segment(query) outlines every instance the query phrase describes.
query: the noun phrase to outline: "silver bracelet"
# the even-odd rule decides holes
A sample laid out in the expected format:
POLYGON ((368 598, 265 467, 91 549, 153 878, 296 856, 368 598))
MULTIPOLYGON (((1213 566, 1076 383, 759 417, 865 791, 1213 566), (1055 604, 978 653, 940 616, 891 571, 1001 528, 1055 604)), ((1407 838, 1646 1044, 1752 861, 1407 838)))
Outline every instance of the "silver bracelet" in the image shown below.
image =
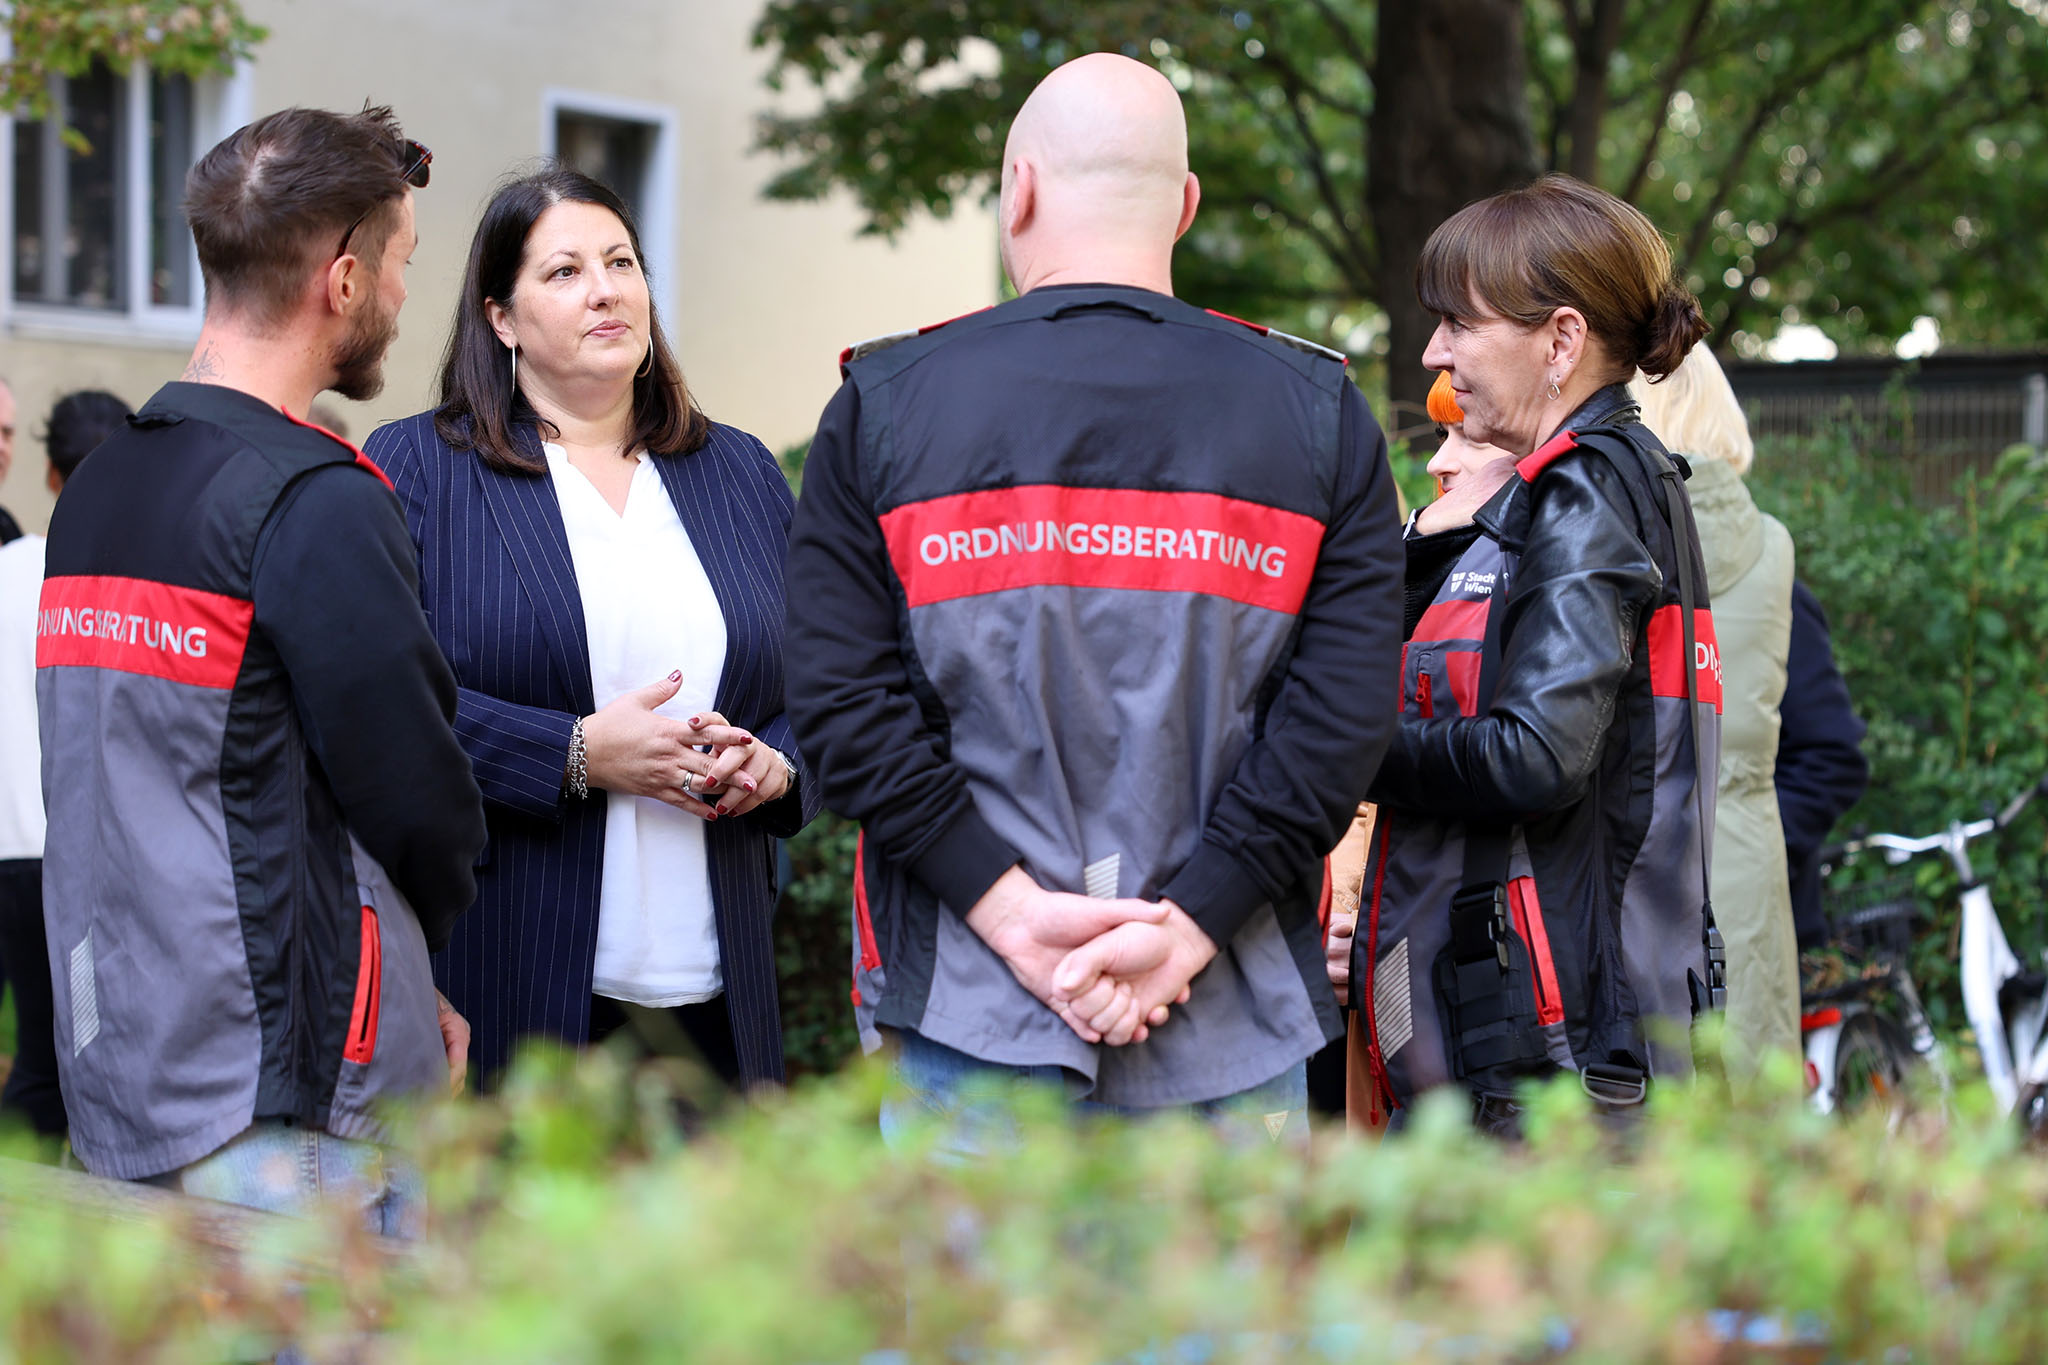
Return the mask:
POLYGON ((579 717, 574 720, 569 745, 564 784, 564 793, 579 801, 588 799, 587 751, 583 718, 579 717))

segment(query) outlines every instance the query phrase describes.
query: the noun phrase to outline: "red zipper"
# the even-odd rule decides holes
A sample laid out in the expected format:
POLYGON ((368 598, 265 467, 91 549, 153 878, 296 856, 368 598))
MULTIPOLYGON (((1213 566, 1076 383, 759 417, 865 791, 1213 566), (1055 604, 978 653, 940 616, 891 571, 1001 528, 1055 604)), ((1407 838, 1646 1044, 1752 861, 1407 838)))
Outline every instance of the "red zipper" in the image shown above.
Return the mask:
MULTIPOLYGON (((1393 1093, 1377 1032, 1375 989, 1378 959, 1378 929, 1387 858, 1390 845, 1391 823, 1386 806, 1380 806, 1378 816, 1381 823, 1380 855, 1375 873, 1368 927, 1367 957, 1364 984, 1364 1006, 1367 1024, 1369 1076, 1371 1087, 1369 1122, 1376 1127, 1380 1120, 1380 1101, 1384 1097, 1389 1115, 1401 1106, 1393 1093)), ((1425 694, 1428 675, 1424 674, 1425 694)))
POLYGON ((1416 702, 1421 718, 1433 718, 1432 676, 1426 670, 1418 674, 1416 702))
MULTIPOLYGON (((856 927, 860 951, 861 970, 872 971, 882 966, 874 934, 865 883, 864 866, 865 833, 863 829, 857 834, 856 855, 853 872, 853 892, 856 915, 856 927)), ((851 991, 851 1001, 857 1008, 863 1004, 857 977, 851 991)))
POLYGON ((345 1060, 368 1066, 374 1058, 378 1032, 381 997, 381 944, 376 911, 366 904, 362 907, 361 924, 362 937, 357 985, 344 1055, 345 1060))
POLYGON ((1519 933, 1528 949, 1535 970, 1534 991, 1539 1025, 1548 1025, 1563 1022, 1564 1012, 1553 959, 1533 877, 1511 879, 1508 889, 1511 913, 1515 930, 1519 933))

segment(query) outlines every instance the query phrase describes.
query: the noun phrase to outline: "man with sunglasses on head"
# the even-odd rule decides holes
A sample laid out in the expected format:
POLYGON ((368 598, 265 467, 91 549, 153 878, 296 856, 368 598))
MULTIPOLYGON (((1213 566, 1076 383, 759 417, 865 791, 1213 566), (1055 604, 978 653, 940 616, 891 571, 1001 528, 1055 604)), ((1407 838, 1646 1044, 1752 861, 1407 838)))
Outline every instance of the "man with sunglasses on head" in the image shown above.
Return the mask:
POLYGON ((52 518, 38 628, 38 691, 46 807, 45 902, 61 1078, 75 1150, 92 1172, 287 1213, 336 1196, 359 1200, 374 1231, 404 1236, 418 1217, 410 1179, 378 1144, 386 1102, 461 1084, 468 1028, 435 994, 427 958, 474 896, 472 868, 485 840, 480 795, 452 727, 457 687, 420 610, 414 553, 388 480, 354 447, 301 419, 323 390, 362 400, 378 393, 416 239, 413 188, 427 185, 430 153, 403 137, 387 108, 357 114, 287 109, 238 130, 194 165, 184 198, 206 285, 206 320, 189 365, 81 467, 52 518))

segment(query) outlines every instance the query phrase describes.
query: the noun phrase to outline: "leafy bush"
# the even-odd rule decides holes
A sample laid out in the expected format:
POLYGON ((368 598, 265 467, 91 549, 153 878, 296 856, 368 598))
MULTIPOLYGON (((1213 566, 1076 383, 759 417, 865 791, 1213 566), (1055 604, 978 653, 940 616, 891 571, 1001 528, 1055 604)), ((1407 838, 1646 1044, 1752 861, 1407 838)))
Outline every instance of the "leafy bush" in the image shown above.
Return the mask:
POLYGON ((1324 1140, 1308 1155, 1228 1145, 1192 1122, 1062 1121, 1042 1095, 1023 1099, 1020 1143, 1005 1156, 966 1168, 883 1147, 875 1127, 883 1076, 867 1065, 738 1114, 689 1147, 677 1139, 664 1072, 629 1073, 602 1051, 580 1062, 529 1056, 501 1096, 437 1110, 420 1125, 434 1207, 431 1235, 415 1257, 383 1263, 341 1218, 278 1232, 252 1257, 215 1256, 174 1216, 112 1224, 52 1207, 7 1209, 0 1245, 0 1354, 19 1360, 217 1361, 288 1331, 319 1360, 347 1358, 372 1328, 377 1360, 796 1362, 851 1365, 893 1348, 918 1361, 1544 1361, 1820 1359, 1728 1344, 1728 1317, 1822 1338, 1839 1360, 2041 1360, 2048 1351, 2048 1166, 2015 1151, 2012 1128, 1984 1117, 1976 1091, 1955 1126, 1843 1126, 1802 1113, 1732 1109, 1674 1087, 1621 1152, 1567 1087, 1542 1096, 1529 1147, 1511 1151, 1472 1136, 1455 1101, 1423 1109, 1410 1135, 1377 1147, 1324 1140), (331 1264, 298 1286, 278 1267, 318 1250, 331 1264))
MULTIPOLYGON (((1834 651, 1869 733, 1864 748, 1873 768, 1870 790, 1842 826, 1922 835, 2000 804, 2048 772, 2048 460, 2024 446, 2009 451, 1991 471, 1965 473, 1949 502, 1915 500, 1905 460, 1863 454, 1855 431, 1815 441, 1764 446, 1750 481, 1760 504, 1787 524, 1797 545, 1799 571, 1829 614, 1834 651)), ((1994 899, 2017 952, 2034 962, 2048 942, 2048 802, 2043 802, 1996 845, 1980 845, 1978 872, 1991 874, 1994 899)), ((1954 960, 1960 921, 1953 874, 1935 860, 1922 860, 1915 872, 1933 915, 1914 966, 1938 1025, 1954 1029, 1963 1023, 1954 960)))
POLYGON ((775 938, 785 1053, 793 1077, 834 1071, 859 1051, 850 998, 852 967, 852 873, 858 829, 852 822, 826 812, 786 845, 790 866, 776 925, 775 938))

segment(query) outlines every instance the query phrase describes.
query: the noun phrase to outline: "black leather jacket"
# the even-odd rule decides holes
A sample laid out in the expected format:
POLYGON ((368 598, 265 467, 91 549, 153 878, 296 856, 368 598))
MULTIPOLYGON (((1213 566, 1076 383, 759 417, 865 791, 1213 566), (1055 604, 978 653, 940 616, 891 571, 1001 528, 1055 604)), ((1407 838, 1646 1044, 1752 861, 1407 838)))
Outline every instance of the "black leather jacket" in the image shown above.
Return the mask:
MULTIPOLYGON (((1635 517, 1622 471, 1602 458, 1565 458, 1546 470, 1538 486, 1512 479, 1475 517, 1482 530, 1521 557, 1504 609, 1501 670, 1489 713, 1478 718, 1410 721, 1401 726, 1372 787, 1374 799, 1441 816, 1516 821, 1565 809, 1585 797, 1635 655, 1636 638, 1666 579, 1635 517)), ((1634 416, 1635 406, 1622 385, 1596 392, 1563 426, 1571 431, 1634 416)))
MULTIPOLYGON (((1367 949, 1373 920, 1355 941, 1383 964, 1396 951, 1421 988, 1453 890, 1471 880, 1463 861, 1470 831, 1506 832, 1530 920, 1542 923, 1531 948, 1556 979, 1547 1049, 1555 1065, 1621 1062, 1667 1076, 1688 1066, 1681 1039, 1704 983, 1704 869, 1711 847, 1712 775, 1718 764, 1719 663, 1696 538, 1683 544, 1671 525, 1690 526, 1682 487, 1660 476, 1668 460, 1622 385, 1598 391, 1563 424, 1563 434, 1604 428, 1619 436, 1607 454, 1556 438, 1518 465, 1519 474, 1475 518, 1483 536, 1499 544, 1498 571, 1464 581, 1454 572, 1437 602, 1499 620, 1500 654, 1490 704, 1478 704, 1469 687, 1449 706, 1441 677, 1433 702, 1419 672, 1443 669, 1444 650, 1478 652, 1477 639, 1447 646, 1427 627, 1404 664, 1404 716, 1372 788, 1389 832, 1365 885, 1385 887, 1377 946, 1367 949), (1678 556, 1683 551, 1695 597, 1695 705, 1687 699, 1678 556), (1675 1047, 1654 1044, 1651 1018, 1667 1020, 1675 1047)), ((1388 1053, 1396 1098, 1443 1081, 1424 1047, 1388 1053)), ((1433 1002, 1417 996, 1412 1013, 1418 1033, 1433 1002)), ((1481 566, 1483 544, 1464 562, 1481 566)))

